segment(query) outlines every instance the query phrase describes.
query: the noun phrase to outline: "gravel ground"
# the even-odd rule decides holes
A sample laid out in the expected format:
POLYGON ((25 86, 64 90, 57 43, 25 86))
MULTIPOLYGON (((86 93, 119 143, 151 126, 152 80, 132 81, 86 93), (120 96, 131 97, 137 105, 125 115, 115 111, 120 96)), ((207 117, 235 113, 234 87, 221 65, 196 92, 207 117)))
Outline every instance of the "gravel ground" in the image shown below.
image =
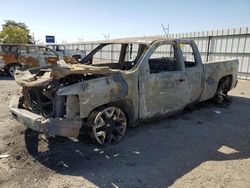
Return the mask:
POLYGON ((239 81, 237 88, 230 92, 232 103, 228 106, 221 107, 210 103, 202 103, 198 109, 165 119, 142 125, 136 128, 129 129, 121 143, 107 147, 101 147, 85 139, 78 141, 66 138, 56 138, 47 142, 41 136, 27 130, 24 126, 17 122, 9 115, 8 104, 10 99, 13 94, 20 92, 21 88, 16 85, 15 81, 5 76, 0 76, 0 155, 6 154, 10 157, 0 159, 0 187, 65 187, 182 187, 250 187, 250 81, 239 81))

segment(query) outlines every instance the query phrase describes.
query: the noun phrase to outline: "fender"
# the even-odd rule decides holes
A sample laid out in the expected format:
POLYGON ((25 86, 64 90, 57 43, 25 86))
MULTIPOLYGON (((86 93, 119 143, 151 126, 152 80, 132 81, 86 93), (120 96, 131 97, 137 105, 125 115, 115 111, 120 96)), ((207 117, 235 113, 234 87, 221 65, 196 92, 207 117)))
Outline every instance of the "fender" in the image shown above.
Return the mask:
POLYGON ((80 118, 86 118, 91 111, 97 107, 102 105, 120 100, 125 99, 128 95, 128 85, 126 81, 121 74, 118 74, 109 76, 105 77, 102 77, 77 83, 70 86, 64 87, 58 90, 57 93, 58 96, 62 96, 77 95, 79 98, 79 100, 80 118))

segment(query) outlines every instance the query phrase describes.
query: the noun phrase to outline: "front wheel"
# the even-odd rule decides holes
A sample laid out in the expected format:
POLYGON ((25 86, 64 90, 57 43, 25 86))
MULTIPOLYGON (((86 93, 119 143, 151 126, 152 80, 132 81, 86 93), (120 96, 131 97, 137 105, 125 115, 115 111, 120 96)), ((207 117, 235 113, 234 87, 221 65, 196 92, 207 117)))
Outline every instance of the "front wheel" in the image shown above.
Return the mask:
POLYGON ((120 108, 112 106, 113 107, 108 107, 97 110, 92 113, 91 114, 88 119, 88 126, 90 126, 92 131, 91 132, 92 137, 100 144, 102 145, 107 144, 117 143, 121 140, 124 135, 126 131, 127 125, 127 119, 125 114, 120 108))
POLYGON ((8 74, 12 77, 14 77, 16 70, 20 68, 21 66, 18 64, 13 64, 9 66, 8 70, 8 74))

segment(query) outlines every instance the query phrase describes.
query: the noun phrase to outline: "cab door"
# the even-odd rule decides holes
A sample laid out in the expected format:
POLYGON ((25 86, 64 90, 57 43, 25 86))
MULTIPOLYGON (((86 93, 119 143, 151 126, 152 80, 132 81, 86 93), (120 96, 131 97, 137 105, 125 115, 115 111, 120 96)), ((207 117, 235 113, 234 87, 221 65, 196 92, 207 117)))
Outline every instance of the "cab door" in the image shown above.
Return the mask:
POLYGON ((28 68, 31 68, 40 66, 40 61, 37 50, 36 46, 30 45, 23 45, 25 46, 20 46, 20 53, 18 57, 22 60, 21 61, 23 65, 24 66, 28 68))
POLYGON ((202 93, 203 85, 204 81, 203 80, 203 66, 198 49, 194 42, 183 40, 184 41, 179 41, 179 42, 178 46, 181 52, 183 59, 185 68, 185 72, 187 77, 187 82, 189 87, 190 93, 190 98, 189 102, 191 103, 199 100, 200 97, 202 93))
POLYGON ((179 52, 177 46, 174 42, 168 42, 164 41, 155 43, 149 50, 147 54, 142 61, 143 61, 139 70, 139 82, 140 104, 140 118, 142 119, 169 114, 184 108, 188 103, 190 99, 190 92, 188 87, 187 78, 185 74, 185 68, 181 60, 179 52))
POLYGON ((41 60, 42 65, 47 65, 56 64, 59 59, 58 54, 56 52, 49 48, 43 46, 39 46, 38 48, 38 52, 41 60))

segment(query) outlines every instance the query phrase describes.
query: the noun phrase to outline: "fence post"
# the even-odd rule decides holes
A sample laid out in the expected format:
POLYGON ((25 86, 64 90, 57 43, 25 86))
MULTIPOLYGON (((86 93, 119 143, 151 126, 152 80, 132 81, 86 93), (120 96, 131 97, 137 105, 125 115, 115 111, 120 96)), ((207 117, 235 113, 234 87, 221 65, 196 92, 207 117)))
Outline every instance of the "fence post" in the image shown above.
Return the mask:
POLYGON ((210 50, 210 46, 211 36, 208 36, 208 43, 206 57, 206 62, 208 62, 210 50))

